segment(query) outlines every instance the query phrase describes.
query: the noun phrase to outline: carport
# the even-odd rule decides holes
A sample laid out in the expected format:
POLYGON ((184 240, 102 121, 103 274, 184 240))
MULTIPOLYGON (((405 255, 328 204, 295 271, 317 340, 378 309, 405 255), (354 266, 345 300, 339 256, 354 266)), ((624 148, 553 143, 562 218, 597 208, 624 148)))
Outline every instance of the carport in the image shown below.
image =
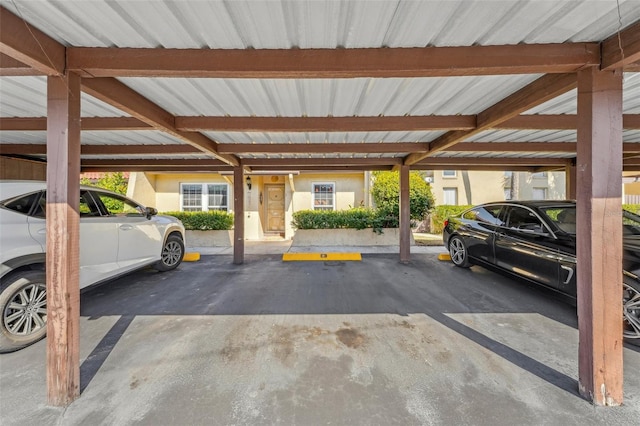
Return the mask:
POLYGON ((79 396, 79 323, 77 177, 81 171, 233 171, 235 200, 234 264, 244 262, 244 174, 272 170, 400 170, 401 226, 399 262, 410 262, 408 192, 410 169, 566 170, 568 181, 567 193, 578 201, 578 249, 579 381, 580 393, 600 406, 622 404, 621 219, 622 170, 637 170, 640 135, 640 8, 636 1, 572 3, 568 2, 414 2, 276 2, 228 3, 187 2, 163 3, 91 2, 57 3, 2 0, 0 11, 0 131, 0 152, 5 156, 47 161, 48 202, 47 237, 48 340, 47 365, 49 404, 65 406, 79 396))

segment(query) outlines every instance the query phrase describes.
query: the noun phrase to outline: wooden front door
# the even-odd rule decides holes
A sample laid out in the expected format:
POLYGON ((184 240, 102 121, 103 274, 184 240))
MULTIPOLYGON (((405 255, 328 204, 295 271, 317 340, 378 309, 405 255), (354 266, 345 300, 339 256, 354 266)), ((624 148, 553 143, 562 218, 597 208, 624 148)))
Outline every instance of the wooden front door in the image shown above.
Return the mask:
POLYGON ((267 223, 266 232, 285 232, 285 189, 284 185, 265 185, 266 203, 265 203, 267 223))

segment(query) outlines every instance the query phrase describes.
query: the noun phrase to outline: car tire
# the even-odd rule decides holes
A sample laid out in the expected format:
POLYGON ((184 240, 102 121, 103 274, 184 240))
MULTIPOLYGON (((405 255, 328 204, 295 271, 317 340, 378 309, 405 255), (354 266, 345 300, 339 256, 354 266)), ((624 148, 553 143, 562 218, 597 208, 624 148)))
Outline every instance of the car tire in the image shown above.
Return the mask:
POLYGON ((171 234, 166 240, 163 246, 161 254, 161 260, 157 262, 153 267, 160 272, 164 272, 172 270, 179 266, 183 259, 185 252, 184 243, 181 237, 175 234, 171 234))
POLYGON ((623 285, 623 314, 624 318, 623 323, 623 335, 626 342, 640 347, 640 283, 629 278, 625 278, 623 285))
POLYGON ((38 341, 46 335, 46 319, 47 315, 46 300, 46 275, 44 271, 30 270, 13 275, 3 281, 0 287, 0 307, 2 315, 0 322, 0 353, 11 352, 21 349, 38 341))
POLYGON ((467 248, 462 238, 458 236, 453 236, 449 241, 449 251, 451 258, 452 262, 458 267, 467 268, 471 266, 469 259, 468 252, 467 248))

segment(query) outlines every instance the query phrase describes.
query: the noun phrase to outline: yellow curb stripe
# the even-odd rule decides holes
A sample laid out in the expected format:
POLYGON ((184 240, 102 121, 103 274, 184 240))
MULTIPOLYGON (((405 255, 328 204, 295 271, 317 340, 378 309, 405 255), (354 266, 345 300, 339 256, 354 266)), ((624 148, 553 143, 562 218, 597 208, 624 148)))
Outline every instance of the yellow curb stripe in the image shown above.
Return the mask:
POLYGON ((185 253, 184 258, 183 256, 183 261, 188 262, 194 262, 200 260, 200 253, 196 252, 193 252, 189 253, 185 253))
POLYGON ((284 253, 282 260, 286 262, 287 261, 362 261, 361 253, 284 253))
POLYGON ((442 253, 438 255, 438 260, 445 261, 450 261, 451 259, 451 257, 449 253, 442 253))

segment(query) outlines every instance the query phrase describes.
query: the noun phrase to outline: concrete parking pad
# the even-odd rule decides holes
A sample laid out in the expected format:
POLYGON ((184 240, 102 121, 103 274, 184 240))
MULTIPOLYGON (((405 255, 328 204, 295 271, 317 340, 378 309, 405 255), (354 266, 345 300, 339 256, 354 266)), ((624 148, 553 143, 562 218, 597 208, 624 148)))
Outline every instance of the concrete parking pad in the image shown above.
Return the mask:
POLYGON ((203 256, 199 262, 182 264, 176 271, 162 274, 147 269, 83 293, 81 305, 81 397, 65 409, 46 406, 45 341, 18 352, 0 356, 0 422, 4 424, 116 425, 139 424, 158 425, 239 424, 451 425, 456 424, 483 425, 635 425, 640 417, 640 349, 628 345, 625 349, 625 405, 617 408, 594 407, 577 394, 577 337, 575 308, 547 293, 477 267, 465 270, 437 260, 437 253, 417 253, 408 265, 399 264, 397 254, 364 254, 361 262, 282 262, 280 254, 251 254, 243 265, 233 265, 231 255, 203 256))

